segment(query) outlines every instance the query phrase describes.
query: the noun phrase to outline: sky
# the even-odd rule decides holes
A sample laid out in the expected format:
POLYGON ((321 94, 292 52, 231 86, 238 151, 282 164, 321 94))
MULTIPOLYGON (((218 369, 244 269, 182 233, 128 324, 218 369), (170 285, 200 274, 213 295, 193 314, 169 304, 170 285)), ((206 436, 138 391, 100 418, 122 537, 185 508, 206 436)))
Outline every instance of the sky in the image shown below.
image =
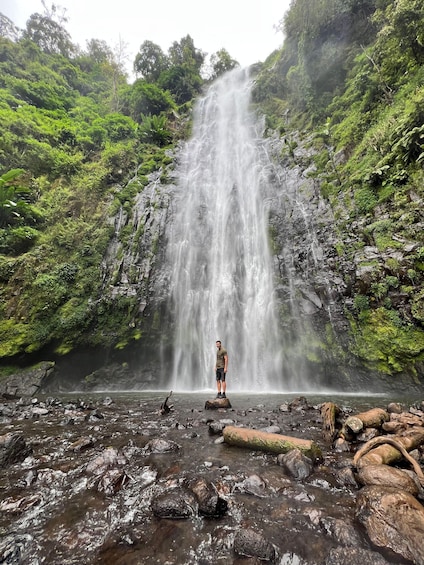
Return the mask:
MULTIPOLYGON (((102 0, 46 0, 46 6, 56 5, 66 9, 65 14, 69 21, 64 26, 74 42, 84 49, 88 39, 103 39, 112 49, 122 42, 126 45, 130 67, 142 43, 146 40, 156 43, 166 52, 173 43, 188 35, 192 37, 195 47, 210 55, 223 48, 243 67, 266 59, 268 55, 281 46, 284 40, 282 32, 275 29, 283 17, 290 4, 290 0, 263 0, 259 1, 239 0, 211 0, 205 3, 198 0, 119 0, 114 2, 102 0)), ((32 13, 45 13, 41 0, 0 0, 0 10, 20 28, 24 28, 27 20, 32 13)))

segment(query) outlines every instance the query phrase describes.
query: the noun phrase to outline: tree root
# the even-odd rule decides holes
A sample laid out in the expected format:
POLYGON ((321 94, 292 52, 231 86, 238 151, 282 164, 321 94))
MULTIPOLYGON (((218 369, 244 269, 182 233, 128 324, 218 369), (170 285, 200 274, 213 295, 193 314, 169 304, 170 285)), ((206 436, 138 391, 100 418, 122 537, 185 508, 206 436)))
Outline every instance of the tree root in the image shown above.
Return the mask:
POLYGON ((398 441, 392 438, 386 437, 377 437, 367 442, 362 448, 357 451, 354 457, 353 462, 356 467, 358 463, 362 456, 363 456, 376 446, 378 445, 387 444, 391 445, 397 449, 402 455, 412 466, 422 486, 424 487, 424 474, 420 466, 416 460, 411 457, 402 444, 398 441))

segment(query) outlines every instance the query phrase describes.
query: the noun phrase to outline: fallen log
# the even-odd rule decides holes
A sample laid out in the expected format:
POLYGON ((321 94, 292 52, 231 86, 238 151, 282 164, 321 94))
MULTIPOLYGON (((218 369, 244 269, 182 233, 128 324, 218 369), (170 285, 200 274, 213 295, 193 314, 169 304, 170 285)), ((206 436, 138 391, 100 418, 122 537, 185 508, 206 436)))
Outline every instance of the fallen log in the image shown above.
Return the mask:
POLYGON ((330 402, 325 402, 321 407, 321 414, 323 422, 323 436, 324 440, 330 443, 335 439, 336 433, 336 418, 339 413, 339 409, 334 403, 330 402))
POLYGON ((360 432, 365 428, 380 428, 384 422, 391 420, 388 412, 380 408, 373 408, 371 410, 348 417, 346 420, 344 425, 351 431, 356 434, 360 432))
POLYGON ((312 441, 279 434, 263 432, 258 430, 233 426, 226 426, 223 431, 224 442, 230 445, 249 448, 255 450, 267 451, 278 454, 287 452, 293 449, 297 449, 314 461, 322 456, 320 447, 312 441))

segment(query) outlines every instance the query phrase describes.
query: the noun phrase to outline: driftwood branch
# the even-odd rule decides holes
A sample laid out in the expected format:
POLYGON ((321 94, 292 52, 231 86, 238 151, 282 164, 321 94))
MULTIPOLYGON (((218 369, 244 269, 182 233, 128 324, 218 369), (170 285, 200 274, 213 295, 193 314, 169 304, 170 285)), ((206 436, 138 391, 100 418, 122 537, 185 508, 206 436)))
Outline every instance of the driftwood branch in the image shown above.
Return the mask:
POLYGON ((161 404, 160 411, 161 415, 163 415, 167 414, 172 410, 173 406, 173 405, 168 406, 168 401, 171 396, 172 396, 172 392, 171 390, 169 394, 166 398, 165 401, 161 404))

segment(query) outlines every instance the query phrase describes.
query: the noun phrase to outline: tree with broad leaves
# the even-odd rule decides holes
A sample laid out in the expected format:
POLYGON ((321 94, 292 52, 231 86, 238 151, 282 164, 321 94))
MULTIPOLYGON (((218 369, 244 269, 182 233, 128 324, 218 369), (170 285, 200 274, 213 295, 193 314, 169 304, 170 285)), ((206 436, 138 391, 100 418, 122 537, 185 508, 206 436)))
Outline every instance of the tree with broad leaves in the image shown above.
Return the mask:
POLYGON ((161 73, 169 67, 169 62, 168 58, 164 53, 160 46, 151 41, 145 40, 141 46, 139 51, 136 56, 133 66, 134 72, 139 75, 147 81, 152 83, 158 80, 161 73))

